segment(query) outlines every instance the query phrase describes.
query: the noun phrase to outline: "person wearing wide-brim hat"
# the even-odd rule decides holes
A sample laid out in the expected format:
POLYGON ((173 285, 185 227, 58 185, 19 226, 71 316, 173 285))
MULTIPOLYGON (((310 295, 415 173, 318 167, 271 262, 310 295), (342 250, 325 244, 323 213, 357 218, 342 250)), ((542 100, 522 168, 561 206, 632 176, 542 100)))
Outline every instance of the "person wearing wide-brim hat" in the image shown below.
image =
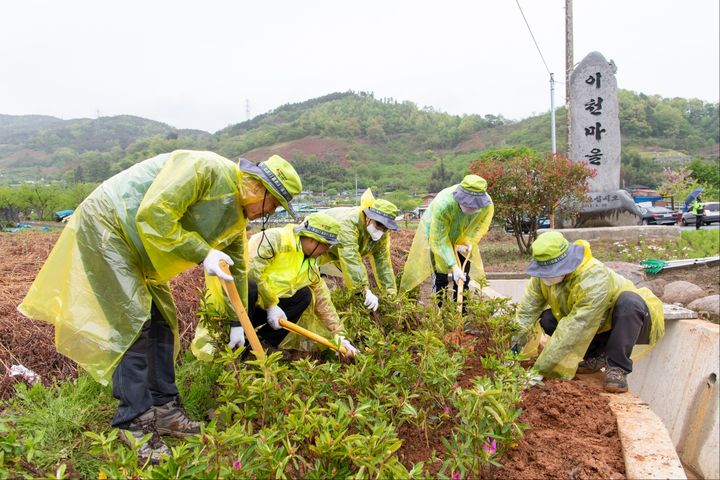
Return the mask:
POLYGON ((368 258, 381 294, 393 295, 397 293, 396 280, 391 261, 389 231, 395 231, 399 229, 395 219, 398 215, 398 208, 392 203, 383 199, 375 199, 370 189, 367 189, 361 197, 360 206, 350 207, 336 207, 323 211, 337 220, 341 226, 338 244, 332 247, 321 259, 321 263, 334 265, 341 271, 346 287, 350 290, 364 293, 365 298, 364 305, 376 312, 380 299, 371 290, 367 271, 363 263, 363 258, 368 258))
POLYGON ((174 358, 180 346, 176 311, 169 284, 173 277, 202 263, 207 274, 221 276, 234 281, 243 298, 247 297, 247 273, 244 259, 247 240, 246 228, 248 221, 274 212, 278 205, 288 203, 301 189, 301 181, 293 167, 280 157, 272 157, 259 172, 244 171, 234 162, 212 152, 177 150, 142 161, 105 181, 78 206, 18 310, 26 316, 55 324, 56 350, 72 359, 102 384, 113 383, 113 394, 120 402, 111 425, 120 429, 120 437, 130 444, 152 433, 151 439, 140 447, 138 454, 143 461, 158 462, 161 456, 170 452, 158 435, 181 436, 200 432, 200 424, 188 418, 181 407, 174 372, 174 358), (231 277, 222 272, 219 263, 224 260, 229 264, 231 277))
MULTIPOLYGON (((318 258, 327 252, 330 247, 337 244, 341 228, 337 220, 323 212, 311 213, 300 225, 291 224, 257 233, 250 238, 249 249, 248 315, 257 332, 259 338, 272 348, 285 348, 291 344, 285 341, 288 331, 280 327, 279 320, 285 319, 296 324, 302 317, 309 319, 305 327, 323 336, 333 336, 346 348, 350 357, 357 355, 357 350, 345 336, 345 331, 330 297, 330 292, 319 271, 318 258), (310 308, 311 315, 302 315, 310 308)), ((209 282, 206 300, 231 319, 230 347, 234 348, 245 344, 244 330, 226 300, 220 282, 209 282)), ((199 327, 191 349, 197 357, 204 360, 210 360, 213 354, 212 343, 207 331, 199 327)))
POLYGON ((464 288, 468 288, 468 276, 482 286, 486 281, 481 257, 476 245, 489 229, 494 212, 493 202, 487 191, 487 181, 478 175, 466 175, 461 183, 442 190, 432 201, 423 215, 417 229, 401 279, 400 290, 405 293, 416 287, 431 275, 435 273, 435 291, 440 306, 449 283, 448 274, 452 273, 456 291, 459 278, 465 280, 464 288), (468 261, 464 272, 461 265, 467 257, 468 261))
POLYGON ((631 281, 614 272, 592 256, 589 244, 582 239, 570 244, 561 232, 551 231, 540 235, 532 244, 532 259, 526 272, 531 278, 517 311, 517 322, 521 328, 513 347, 516 351, 524 347, 527 354, 533 354, 539 340, 540 328, 551 337, 534 364, 540 375, 570 379, 577 373, 592 373, 605 368, 604 387, 612 392, 627 392, 627 376, 632 370, 631 355, 636 356, 647 352, 664 334, 663 304, 648 288, 636 288, 631 281))

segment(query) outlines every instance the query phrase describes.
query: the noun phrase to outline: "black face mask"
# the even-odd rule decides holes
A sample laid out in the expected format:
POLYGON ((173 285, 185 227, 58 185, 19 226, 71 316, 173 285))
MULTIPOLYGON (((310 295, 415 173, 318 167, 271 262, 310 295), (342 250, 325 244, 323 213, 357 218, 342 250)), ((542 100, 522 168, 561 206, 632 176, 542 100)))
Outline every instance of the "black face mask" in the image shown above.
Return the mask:
POLYGON ((264 206, 267 194, 267 188, 263 196, 263 201, 262 205, 263 211, 262 223, 261 228, 262 236, 257 248, 256 253, 258 257, 264 260, 269 260, 273 258, 275 254, 274 248, 267 238, 265 233, 267 222, 268 224, 270 214, 264 214, 264 206), (260 253, 260 248, 262 245, 263 241, 266 241, 270 248, 271 253, 269 257, 263 257, 260 253))

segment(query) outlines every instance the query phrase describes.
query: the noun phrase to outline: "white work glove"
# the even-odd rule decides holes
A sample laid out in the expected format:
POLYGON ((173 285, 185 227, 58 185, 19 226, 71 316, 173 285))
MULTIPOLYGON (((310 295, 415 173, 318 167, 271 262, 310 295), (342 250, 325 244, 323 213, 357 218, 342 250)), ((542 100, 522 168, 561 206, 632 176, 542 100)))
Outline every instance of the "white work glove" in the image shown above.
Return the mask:
POLYGON ((234 327, 231 327, 230 334, 230 340, 227 346, 233 349, 239 347, 243 347, 245 344, 245 339, 244 330, 242 326, 238 326, 234 327))
POLYGON ((353 346, 352 343, 343 336, 338 337, 341 341, 341 346, 345 348, 347 352, 346 355, 348 357, 353 358, 357 356, 359 352, 356 347, 353 346))
POLYGON ((455 283, 458 283, 460 279, 461 279, 466 282, 467 281, 467 277, 466 275, 463 271, 458 265, 454 265, 453 267, 452 274, 453 279, 455 283))
POLYGON ((204 269, 207 274, 212 276, 216 276, 225 281, 232 281, 233 277, 225 273, 221 270, 219 262, 224 261, 230 266, 234 265, 233 260, 228 255, 221 251, 213 249, 211 249, 203 262, 204 269))
POLYGON ((364 306, 369 307, 367 308, 373 311, 373 312, 377 310, 379 303, 378 297, 372 293, 370 289, 367 289, 365 295, 364 306))
POLYGON ((267 321, 268 325, 275 330, 279 330, 281 327, 279 323, 280 319, 287 319, 285 312, 278 306, 276 305, 271 307, 267 311, 267 321))
POLYGON ((472 243, 463 243, 465 244, 460 244, 455 247, 458 254, 462 255, 463 257, 467 257, 470 252, 472 247, 472 243))

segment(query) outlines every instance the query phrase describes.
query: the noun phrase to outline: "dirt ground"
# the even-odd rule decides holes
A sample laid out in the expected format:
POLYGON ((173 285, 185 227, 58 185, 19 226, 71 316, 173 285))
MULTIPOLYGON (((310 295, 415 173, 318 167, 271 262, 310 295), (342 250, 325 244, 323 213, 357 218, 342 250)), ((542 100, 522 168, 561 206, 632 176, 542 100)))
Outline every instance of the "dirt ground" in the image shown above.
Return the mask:
MULTIPOLYGON (((505 467, 482 472, 485 478, 603 478, 607 479, 624 478, 624 466, 615 420, 607 405, 607 401, 596 387, 577 381, 565 382, 549 381, 545 385, 533 387, 524 399, 521 421, 531 426, 518 446, 510 451, 502 461, 505 467)), ((46 384, 77 376, 76 364, 55 351, 53 327, 43 322, 35 322, 20 315, 16 309, 55 243, 60 232, 27 231, 14 234, 0 233, 0 249, 3 259, 0 263, 0 365, 5 372, 14 364, 21 364, 40 374, 46 384)), ((183 343, 186 348, 192 337, 196 321, 195 312, 199 304, 199 290, 203 283, 201 266, 175 278, 171 284, 177 305, 183 343)), ((407 465, 423 460, 428 461, 432 448, 442 457, 442 437, 448 438, 453 425, 446 423, 439 431, 423 432, 411 426, 402 426, 398 432, 405 442, 399 452, 401 460, 407 465)), ((667 280, 686 279, 718 294, 718 267, 704 269, 664 271, 657 277, 667 280)), ((392 261, 397 271, 404 263, 414 234, 411 230, 393 233, 392 261)), ((469 361, 459 382, 469 384, 470 379, 484 372, 478 358, 486 346, 477 342, 477 359, 469 361)), ((12 382, 4 375, 0 380, 0 399, 13 394, 12 382)), ((426 464, 432 474, 438 473, 440 465, 426 464)))

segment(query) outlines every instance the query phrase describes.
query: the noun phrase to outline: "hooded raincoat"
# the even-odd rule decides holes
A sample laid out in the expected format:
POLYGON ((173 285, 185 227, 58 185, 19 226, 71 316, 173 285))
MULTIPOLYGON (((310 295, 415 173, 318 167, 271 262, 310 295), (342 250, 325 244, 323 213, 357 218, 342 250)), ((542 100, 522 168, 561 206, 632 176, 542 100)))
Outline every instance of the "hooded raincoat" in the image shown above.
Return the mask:
POLYGON ((375 277, 382 289, 391 294, 397 294, 396 281, 391 262, 389 232, 385 232, 379 241, 374 242, 366 228, 364 209, 363 205, 356 207, 341 207, 333 208, 323 211, 337 220, 341 225, 341 232, 338 238, 339 244, 332 247, 327 254, 320 257, 321 264, 331 262, 341 270, 346 286, 349 290, 363 290, 369 286, 368 275, 362 258, 368 257, 375 277))
POLYGON ((471 243, 473 247, 469 259, 471 263, 470 278, 481 284, 485 282, 485 274, 481 257, 477 245, 480 240, 488 231, 494 214, 494 207, 492 203, 473 214, 465 215, 452 195, 459 185, 454 185, 441 191, 431 203, 421 219, 416 232, 401 279, 400 291, 407 292, 418 286, 435 271, 442 273, 449 273, 457 262, 456 257, 455 246, 464 243, 471 243))
POLYGON ((143 161, 107 180, 86 198, 76 210, 18 309, 25 316, 55 324, 56 350, 75 361, 102 384, 108 384, 116 365, 138 336, 142 326, 150 317, 151 303, 155 303, 175 334, 175 354, 179 346, 177 318, 168 282, 174 276, 202 262, 211 249, 222 250, 234 260, 231 270, 243 299, 247 302, 246 242, 244 205, 262 200, 263 189, 231 161, 212 152, 175 151, 143 161))
POLYGON ((538 277, 532 277, 517 311, 517 321, 521 329, 517 338, 519 345, 526 345, 525 352, 533 356, 542 332, 538 325, 540 315, 548 306, 559 321, 558 326, 535 363, 535 368, 544 376, 571 379, 595 335, 611 330, 613 308, 620 294, 625 291, 637 293, 647 304, 651 319, 649 345, 636 345, 633 351, 634 359, 650 350, 664 334, 663 303, 647 288, 636 288, 633 283, 605 266, 592 256, 589 244, 582 240, 574 242, 585 247, 583 262, 559 284, 547 287, 538 277))

